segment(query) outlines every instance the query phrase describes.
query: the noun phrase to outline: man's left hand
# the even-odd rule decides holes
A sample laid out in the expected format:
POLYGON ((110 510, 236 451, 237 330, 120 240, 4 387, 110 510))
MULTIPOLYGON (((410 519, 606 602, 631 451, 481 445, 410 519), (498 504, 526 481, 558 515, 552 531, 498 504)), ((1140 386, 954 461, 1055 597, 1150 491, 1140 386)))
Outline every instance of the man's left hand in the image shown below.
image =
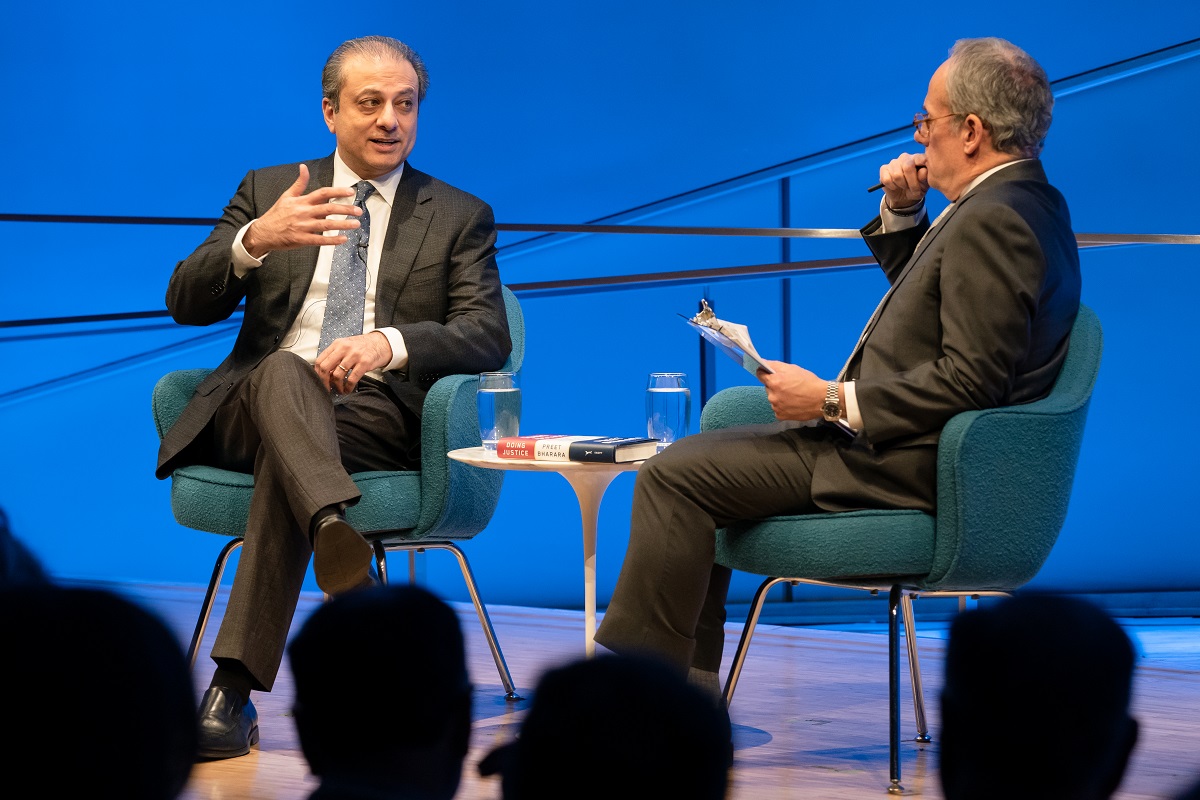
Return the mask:
POLYGON ((766 388, 768 400, 778 420, 806 421, 821 417, 828 382, 802 367, 784 362, 764 361, 775 373, 759 370, 757 376, 766 388))
POLYGON ((316 371, 328 389, 344 394, 352 393, 364 374, 384 367, 392 361, 392 351, 386 336, 377 330, 368 333, 334 340, 318 357, 314 365, 316 371))

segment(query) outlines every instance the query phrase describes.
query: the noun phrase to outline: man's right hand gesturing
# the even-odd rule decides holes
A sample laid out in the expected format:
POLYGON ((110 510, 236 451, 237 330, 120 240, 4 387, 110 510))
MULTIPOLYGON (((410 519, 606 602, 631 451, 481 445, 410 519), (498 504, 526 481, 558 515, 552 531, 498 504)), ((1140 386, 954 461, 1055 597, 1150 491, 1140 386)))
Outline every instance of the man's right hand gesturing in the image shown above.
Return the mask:
POLYGON ((355 189, 348 187, 324 187, 307 194, 303 193, 309 182, 308 165, 300 164, 298 178, 265 214, 252 222, 242 238, 242 245, 253 258, 260 259, 269 252, 293 249, 308 246, 337 245, 347 241, 346 235, 325 236, 323 232, 333 230, 350 230, 360 227, 357 218, 362 212, 355 205, 331 202, 340 197, 354 197, 355 189), (348 219, 330 219, 330 215, 348 215, 348 219))

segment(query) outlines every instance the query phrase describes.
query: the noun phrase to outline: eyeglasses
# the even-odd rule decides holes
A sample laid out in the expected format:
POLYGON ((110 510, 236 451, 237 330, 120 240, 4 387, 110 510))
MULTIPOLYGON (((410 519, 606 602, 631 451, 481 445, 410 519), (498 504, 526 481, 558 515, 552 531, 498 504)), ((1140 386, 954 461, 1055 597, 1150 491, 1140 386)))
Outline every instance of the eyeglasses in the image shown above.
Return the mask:
POLYGON ((924 135, 929 135, 931 128, 931 122, 949 117, 961 116, 960 115, 952 113, 935 117, 931 117, 925 112, 919 112, 914 115, 912 124, 919 134, 924 135))

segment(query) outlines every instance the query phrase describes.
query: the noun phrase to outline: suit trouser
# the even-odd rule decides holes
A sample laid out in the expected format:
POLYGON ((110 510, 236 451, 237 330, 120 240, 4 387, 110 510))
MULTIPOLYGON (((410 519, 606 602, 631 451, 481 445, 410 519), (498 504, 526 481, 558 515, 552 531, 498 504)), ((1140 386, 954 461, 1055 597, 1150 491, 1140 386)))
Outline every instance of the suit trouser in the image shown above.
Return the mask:
POLYGON ((328 505, 356 503, 362 497, 348 473, 369 470, 399 470, 419 467, 419 422, 398 404, 386 388, 365 383, 335 406, 312 366, 288 351, 279 351, 267 357, 235 388, 210 423, 212 446, 209 462, 222 468, 254 473, 254 489, 244 543, 226 612, 210 656, 221 666, 236 661, 251 675, 256 689, 269 691, 276 677, 312 549, 309 530, 313 516, 328 505))
POLYGON ((638 471, 634 492, 629 546, 612 599, 596 634, 596 642, 617 653, 646 652, 664 658, 684 672, 690 667, 719 672, 724 638, 725 602, 732 571, 715 563, 715 531, 733 521, 819 511, 811 495, 813 467, 818 451, 831 446, 829 435, 811 428, 784 423, 718 430, 685 437, 652 458, 638 471))

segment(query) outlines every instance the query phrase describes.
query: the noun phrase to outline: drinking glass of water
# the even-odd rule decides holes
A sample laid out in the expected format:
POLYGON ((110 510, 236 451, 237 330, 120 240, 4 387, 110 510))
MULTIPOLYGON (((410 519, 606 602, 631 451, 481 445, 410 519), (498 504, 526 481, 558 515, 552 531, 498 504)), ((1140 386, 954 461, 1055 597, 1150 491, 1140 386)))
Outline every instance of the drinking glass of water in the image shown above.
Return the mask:
POLYGON ((487 451, 495 451, 498 439, 519 435, 519 423, 521 411, 521 394, 517 381, 517 374, 513 372, 489 372, 480 374, 477 399, 480 434, 483 448, 487 451))
POLYGON ((647 424, 647 436, 659 440, 659 452, 676 439, 687 435, 690 422, 691 398, 685 373, 673 372, 656 372, 650 374, 648 378, 645 403, 647 424))

